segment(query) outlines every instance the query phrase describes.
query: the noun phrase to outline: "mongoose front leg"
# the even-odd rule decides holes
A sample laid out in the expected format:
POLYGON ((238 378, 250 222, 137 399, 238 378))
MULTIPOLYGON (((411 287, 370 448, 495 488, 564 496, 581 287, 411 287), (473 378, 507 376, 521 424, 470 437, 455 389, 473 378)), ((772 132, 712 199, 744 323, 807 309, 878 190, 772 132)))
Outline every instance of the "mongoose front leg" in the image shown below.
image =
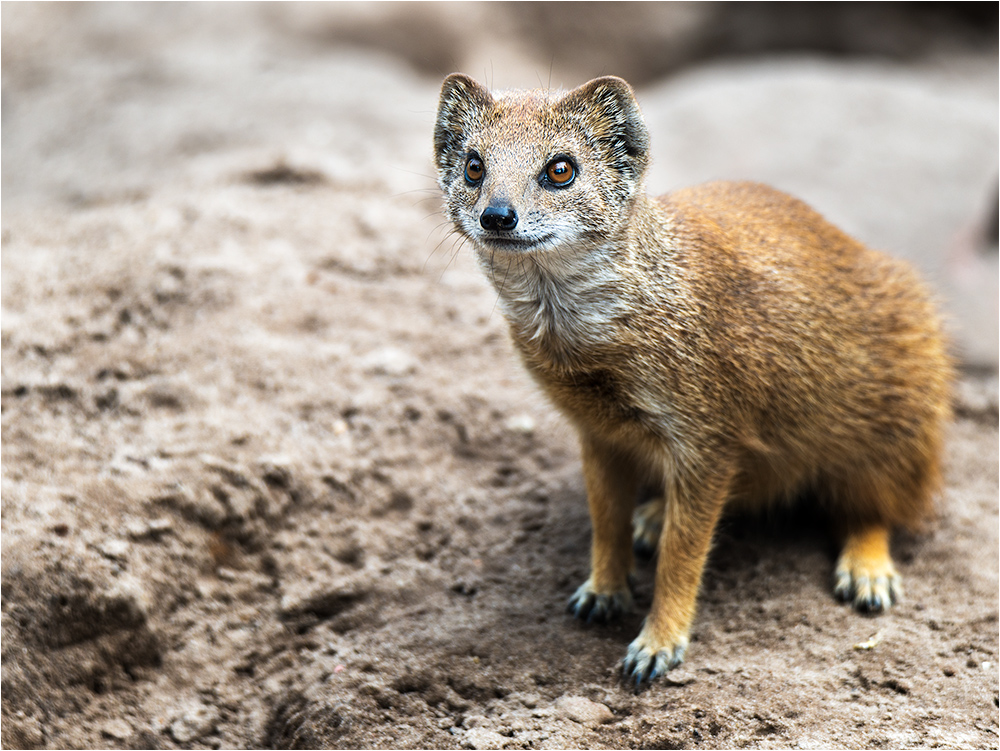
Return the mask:
POLYGON ((585 583, 578 588, 568 603, 568 610, 578 618, 591 622, 605 622, 631 610, 632 596, 628 581, 633 565, 631 537, 631 514, 639 479, 634 464, 626 453, 606 443, 583 435, 582 442, 582 461, 592 526, 591 575, 585 583))
POLYGON ((659 677, 683 661, 695 612, 697 594, 714 531, 728 495, 731 475, 727 473, 693 488, 668 488, 658 549, 654 595, 650 612, 639 635, 631 644, 622 665, 624 673, 639 683, 659 677))
POLYGON ((889 550, 889 529, 880 523, 848 530, 844 547, 836 567, 834 593, 840 599, 853 602, 854 607, 864 612, 879 613, 886 610, 899 600, 902 592, 900 578, 895 569, 889 550))

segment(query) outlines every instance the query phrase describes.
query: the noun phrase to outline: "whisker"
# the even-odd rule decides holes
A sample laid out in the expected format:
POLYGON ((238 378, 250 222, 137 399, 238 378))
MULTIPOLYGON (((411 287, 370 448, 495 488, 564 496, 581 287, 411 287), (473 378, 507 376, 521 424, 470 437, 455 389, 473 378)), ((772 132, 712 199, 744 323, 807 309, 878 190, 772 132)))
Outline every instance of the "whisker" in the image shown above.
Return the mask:
POLYGON ((441 192, 439 188, 433 187, 428 187, 426 188, 414 188, 406 191, 402 191, 390 194, 389 197, 393 198, 410 195, 416 193, 424 193, 430 196, 440 196, 441 192))
POLYGON ((437 180, 437 176, 434 174, 429 174, 425 172, 421 172, 408 169, 399 166, 393 165, 391 169, 398 172, 423 177, 432 180, 437 180))
POLYGON ((440 189, 437 187, 426 187, 424 188, 414 188, 407 190, 386 194, 390 198, 401 198, 416 193, 425 193, 430 196, 437 195, 441 195, 440 189))
POLYGON ((491 250, 490 253, 490 264, 489 262, 491 276, 494 288, 497 290, 497 296, 491 309, 488 320, 492 320, 492 316, 499 301, 502 287, 497 284, 496 276, 495 251, 491 250))
POLYGON ((442 271, 438 281, 440 283, 444 275, 458 256, 458 253, 463 249, 466 242, 467 242, 467 238, 459 236, 458 241, 453 246, 453 251, 444 268, 442 271))
POLYGON ((433 247, 427 256, 421 268, 421 273, 425 272, 430 261, 441 247, 449 238, 445 236, 433 247))
MULTIPOLYGON (((505 290, 507 281, 511 267, 511 263, 509 257, 506 260, 504 277, 498 289, 498 293, 492 309, 491 308, 490 319, 491 319, 497 305, 505 290)), ((493 254, 491 251, 491 266, 493 262, 493 254)))
MULTIPOLYGON (((427 257, 421 269, 422 273, 426 271, 429 262, 437 252, 448 240, 452 240, 453 244, 458 241, 464 242, 465 238, 455 230, 451 228, 445 235, 435 246, 427 257)), ((433 232, 438 231, 442 225, 439 225, 428 233, 428 239, 433 232)), ((452 254, 453 259, 457 253, 452 254)), ((448 269, 446 264, 445 270, 448 269)), ((441 224, 448 224, 446 222, 441 224)))

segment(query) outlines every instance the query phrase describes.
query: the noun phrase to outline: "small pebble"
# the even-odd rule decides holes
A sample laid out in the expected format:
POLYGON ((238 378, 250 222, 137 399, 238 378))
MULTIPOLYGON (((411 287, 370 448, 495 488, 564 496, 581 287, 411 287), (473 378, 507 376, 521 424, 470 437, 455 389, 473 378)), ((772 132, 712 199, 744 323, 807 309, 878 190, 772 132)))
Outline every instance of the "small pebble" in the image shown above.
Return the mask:
POLYGON ((146 537, 149 533, 149 527, 143 520, 130 520, 125 525, 125 530, 129 538, 136 540, 146 537))
POLYGON ((161 536, 172 529, 172 520, 166 517, 162 517, 149 521, 138 519, 134 519, 126 523, 125 530, 129 538, 136 541, 151 538, 157 538, 161 536))
POLYGON ((507 429, 513 432, 528 434, 532 433, 536 427, 536 421, 530 415, 524 414, 519 414, 511 417, 506 421, 505 425, 507 429))
POLYGON ((684 670, 678 670, 672 670, 662 677, 663 684, 673 686, 684 686, 695 682, 696 678, 692 673, 684 670))
POLYGON ((113 719, 103 723, 100 727, 100 732, 105 736, 119 740, 125 740, 131 737, 134 731, 131 725, 123 719, 113 719))
POLYGON ((614 716, 610 709, 605 705, 580 696, 564 696, 557 700, 556 709, 561 716, 579 723, 589 725, 603 724, 613 720, 614 716))
POLYGON ((494 731, 480 728, 474 728, 466 733, 465 738, 464 747, 470 749, 502 749, 510 739, 494 731))
POLYGON ((189 743, 215 731, 219 717, 219 712, 217 708, 199 703, 195 703, 184 710, 182 715, 173 720, 169 727, 170 734, 177 743, 189 743))
POLYGON ((530 709, 537 707, 540 702, 540 695, 533 693, 526 693, 524 694, 519 694, 517 697, 522 705, 530 709))
POLYGON ((162 534, 172 529, 172 520, 167 517, 162 517, 152 520, 148 524, 148 528, 151 533, 155 535, 162 534))
POLYGON ((409 353, 394 347, 384 347, 370 353, 362 359, 361 363, 364 371, 372 374, 392 376, 402 376, 414 372, 417 368, 417 362, 409 353))
POLYGON ((104 541, 98 545, 98 550, 105 556, 112 559, 123 559, 126 557, 130 547, 128 542, 118 539, 110 539, 104 541))

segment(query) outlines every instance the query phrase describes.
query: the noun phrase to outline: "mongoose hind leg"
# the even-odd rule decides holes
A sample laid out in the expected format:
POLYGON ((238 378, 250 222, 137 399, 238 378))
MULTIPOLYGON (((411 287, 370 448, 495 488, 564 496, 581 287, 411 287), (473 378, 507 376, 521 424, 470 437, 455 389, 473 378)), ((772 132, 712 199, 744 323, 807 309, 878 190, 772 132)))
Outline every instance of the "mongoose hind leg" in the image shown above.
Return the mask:
POLYGON ((882 524, 872 524, 848 531, 843 549, 835 570, 835 595, 842 600, 851 601, 854 607, 862 612, 877 613, 883 612, 897 602, 902 594, 901 581, 895 569, 889 550, 889 528, 882 524))
POLYGON ((581 443, 584 475, 592 524, 591 575, 570 599, 567 608, 574 616, 588 622, 606 622, 632 610, 633 598, 629 580, 633 569, 631 514, 639 477, 635 464, 628 454, 604 442, 583 436, 581 443))
POLYGON ((662 493, 656 497, 639 505, 633 513, 633 549, 636 554, 645 558, 651 558, 655 555, 662 530, 664 516, 665 498, 662 493))

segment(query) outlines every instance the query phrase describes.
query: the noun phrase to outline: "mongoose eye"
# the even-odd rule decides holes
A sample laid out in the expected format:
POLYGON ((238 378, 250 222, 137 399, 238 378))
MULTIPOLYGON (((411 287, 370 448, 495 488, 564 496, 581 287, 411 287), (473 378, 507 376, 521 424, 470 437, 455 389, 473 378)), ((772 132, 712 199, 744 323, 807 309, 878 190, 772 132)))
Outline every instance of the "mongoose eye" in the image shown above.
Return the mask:
POLYGON ((482 179, 484 172, 484 166, 482 161, 478 158, 473 156, 468 159, 465 169, 465 179, 471 184, 476 184, 482 179))
POLYGON ((550 163, 546 169, 546 176, 549 182, 555 186, 564 187, 569 185, 573 180, 575 176, 575 169, 572 163, 565 159, 557 159, 550 163))

